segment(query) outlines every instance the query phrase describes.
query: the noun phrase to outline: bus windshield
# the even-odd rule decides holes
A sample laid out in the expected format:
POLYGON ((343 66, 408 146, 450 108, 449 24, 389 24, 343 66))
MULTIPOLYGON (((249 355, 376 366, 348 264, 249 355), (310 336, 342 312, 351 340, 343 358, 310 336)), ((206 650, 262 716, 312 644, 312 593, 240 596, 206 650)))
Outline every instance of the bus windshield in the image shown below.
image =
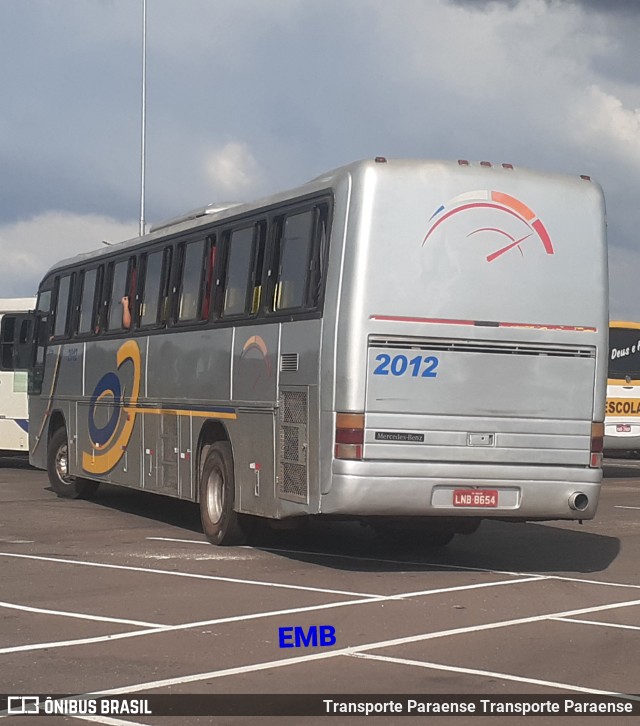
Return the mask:
POLYGON ((640 379, 640 328, 610 327, 609 356, 609 378, 618 379, 640 379))

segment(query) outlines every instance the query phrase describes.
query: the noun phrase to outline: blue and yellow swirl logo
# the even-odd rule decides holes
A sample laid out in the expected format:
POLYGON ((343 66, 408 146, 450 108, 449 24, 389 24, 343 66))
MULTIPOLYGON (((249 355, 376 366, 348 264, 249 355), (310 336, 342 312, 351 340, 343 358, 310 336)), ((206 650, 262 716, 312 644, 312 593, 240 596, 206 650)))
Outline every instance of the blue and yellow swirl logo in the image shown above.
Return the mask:
POLYGON ((111 470, 123 456, 133 431, 140 386, 141 364, 140 349, 135 341, 125 341, 118 350, 116 360, 118 371, 129 360, 133 366, 133 383, 131 393, 125 405, 122 384, 117 372, 110 371, 103 375, 96 385, 91 398, 88 415, 88 428, 92 452, 82 451, 82 467, 84 471, 95 474, 103 474, 111 470), (102 425, 96 424, 96 410, 103 410, 111 400, 113 410, 106 423, 102 425))

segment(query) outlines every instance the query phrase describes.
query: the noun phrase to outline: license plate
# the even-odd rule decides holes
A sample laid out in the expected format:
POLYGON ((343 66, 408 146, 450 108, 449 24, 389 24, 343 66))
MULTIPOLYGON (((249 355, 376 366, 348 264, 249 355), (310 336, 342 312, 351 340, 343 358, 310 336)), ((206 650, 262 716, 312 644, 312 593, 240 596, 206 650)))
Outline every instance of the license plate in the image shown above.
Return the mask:
POLYGON ((453 506, 462 507, 498 507, 498 490, 482 490, 474 489, 472 490, 454 490, 453 495, 453 506))
POLYGON ((616 432, 619 433, 630 433, 631 431, 631 425, 629 424, 617 424, 616 427, 616 432))

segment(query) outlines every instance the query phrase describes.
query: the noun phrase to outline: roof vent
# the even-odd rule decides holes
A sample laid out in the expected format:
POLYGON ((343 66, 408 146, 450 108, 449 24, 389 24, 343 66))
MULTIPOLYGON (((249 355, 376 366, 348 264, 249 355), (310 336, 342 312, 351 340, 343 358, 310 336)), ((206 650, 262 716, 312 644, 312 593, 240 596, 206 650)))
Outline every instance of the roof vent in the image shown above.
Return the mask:
POLYGON ((156 224, 151 226, 149 232, 155 232, 184 222, 196 220, 201 217, 215 214, 221 212, 239 205, 239 202, 229 202, 227 203, 218 203, 210 204, 204 207, 193 210, 184 214, 156 224))

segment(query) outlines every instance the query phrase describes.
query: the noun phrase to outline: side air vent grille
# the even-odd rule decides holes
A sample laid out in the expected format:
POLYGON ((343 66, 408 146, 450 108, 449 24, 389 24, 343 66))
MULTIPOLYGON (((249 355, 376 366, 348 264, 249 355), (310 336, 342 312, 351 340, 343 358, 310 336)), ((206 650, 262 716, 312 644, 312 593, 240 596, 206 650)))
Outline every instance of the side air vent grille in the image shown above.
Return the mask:
POLYGON ((299 353, 283 353, 280 358, 280 372, 297 372, 299 367, 299 353))
POLYGON ((292 501, 308 503, 308 473, 307 450, 308 422, 308 395, 306 390, 282 390, 279 405, 279 447, 277 493, 279 498, 292 501))

